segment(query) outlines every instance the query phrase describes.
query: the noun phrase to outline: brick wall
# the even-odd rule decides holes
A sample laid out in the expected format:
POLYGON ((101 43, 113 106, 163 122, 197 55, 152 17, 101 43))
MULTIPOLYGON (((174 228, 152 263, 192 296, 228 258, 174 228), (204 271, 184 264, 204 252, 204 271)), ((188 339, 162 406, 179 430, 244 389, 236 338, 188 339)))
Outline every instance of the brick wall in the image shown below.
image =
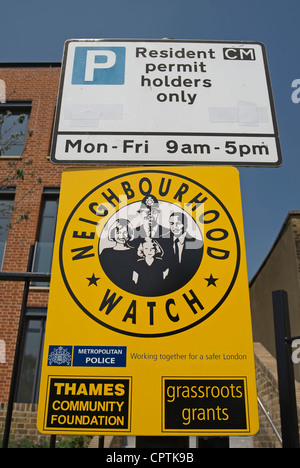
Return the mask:
MULTIPOLYGON (((257 391, 258 397, 266 411, 264 412, 259 405, 259 416, 260 428, 258 433, 254 438, 254 448, 281 448, 281 444, 270 424, 265 414, 266 412, 271 420, 280 436, 281 438, 281 425, 278 388, 277 367, 276 360, 264 347, 261 343, 254 343, 255 362, 256 370, 257 391)), ((298 420, 300 423, 300 384, 296 381, 296 396, 298 404, 298 420)))
MULTIPOLYGON (((14 406, 12 419, 11 424, 10 437, 10 441, 14 440, 23 439, 27 437, 36 442, 37 442, 42 435, 38 432, 36 427, 37 411, 37 405, 35 404, 16 403, 14 406)), ((2 435, 4 431, 5 422, 7 405, 6 403, 0 403, 0 434, 2 435)))

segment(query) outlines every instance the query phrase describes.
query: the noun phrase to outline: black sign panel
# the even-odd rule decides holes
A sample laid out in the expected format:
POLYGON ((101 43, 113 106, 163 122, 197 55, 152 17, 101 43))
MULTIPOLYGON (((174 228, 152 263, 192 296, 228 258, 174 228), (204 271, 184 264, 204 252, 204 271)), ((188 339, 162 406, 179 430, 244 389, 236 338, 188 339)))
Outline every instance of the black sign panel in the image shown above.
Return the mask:
POLYGON ((163 430, 184 430, 188 431, 215 430, 247 430, 246 385, 246 379, 242 378, 188 378, 184 379, 176 378, 163 378, 164 412, 164 425, 163 430))
POLYGON ((131 378, 117 378, 103 377, 83 378, 74 377, 69 378, 50 376, 48 384, 49 391, 48 410, 45 420, 46 425, 45 429, 51 429, 68 430, 84 432, 94 430, 114 431, 114 432, 130 430, 130 412, 131 388, 131 378))

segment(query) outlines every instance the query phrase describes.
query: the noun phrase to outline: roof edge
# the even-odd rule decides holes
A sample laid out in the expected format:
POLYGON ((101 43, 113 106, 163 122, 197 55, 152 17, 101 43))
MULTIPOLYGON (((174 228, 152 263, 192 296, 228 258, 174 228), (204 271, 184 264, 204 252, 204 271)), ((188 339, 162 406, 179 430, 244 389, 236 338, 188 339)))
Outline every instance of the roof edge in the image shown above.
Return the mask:
POLYGON ((60 68, 61 66, 61 62, 0 62, 0 68, 60 68))
POLYGON ((249 288, 252 286, 260 272, 261 272, 267 262, 273 251, 280 239, 290 219, 294 216, 300 216, 300 211, 298 210, 296 211, 289 211, 285 219, 277 236, 267 255, 255 274, 249 282, 249 288))

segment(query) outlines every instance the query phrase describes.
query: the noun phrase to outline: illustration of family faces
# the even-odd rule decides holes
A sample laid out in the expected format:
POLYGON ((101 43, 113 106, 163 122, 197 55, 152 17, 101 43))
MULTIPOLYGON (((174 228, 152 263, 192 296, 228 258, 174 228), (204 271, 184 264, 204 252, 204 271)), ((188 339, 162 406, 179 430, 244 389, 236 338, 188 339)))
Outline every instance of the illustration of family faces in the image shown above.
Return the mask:
POLYGON ((202 259, 203 251, 203 243, 200 231, 190 216, 171 203, 159 202, 153 195, 148 195, 142 201, 130 215, 120 210, 105 232, 101 234, 99 246, 99 255, 100 263, 105 273, 113 283, 128 292, 143 296, 157 296, 170 293, 184 286, 194 275, 198 269, 202 259))

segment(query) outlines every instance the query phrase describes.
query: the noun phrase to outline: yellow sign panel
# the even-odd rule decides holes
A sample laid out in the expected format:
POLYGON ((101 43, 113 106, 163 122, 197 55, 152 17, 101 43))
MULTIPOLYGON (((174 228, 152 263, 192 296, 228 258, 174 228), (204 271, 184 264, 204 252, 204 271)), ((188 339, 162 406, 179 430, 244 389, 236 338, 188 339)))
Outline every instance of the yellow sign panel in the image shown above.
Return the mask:
POLYGON ((131 168, 68 170, 63 174, 53 262, 39 402, 38 427, 41 433, 66 433, 154 435, 251 435, 258 431, 258 420, 252 334, 238 171, 233 168, 157 167, 147 168, 131 168))

